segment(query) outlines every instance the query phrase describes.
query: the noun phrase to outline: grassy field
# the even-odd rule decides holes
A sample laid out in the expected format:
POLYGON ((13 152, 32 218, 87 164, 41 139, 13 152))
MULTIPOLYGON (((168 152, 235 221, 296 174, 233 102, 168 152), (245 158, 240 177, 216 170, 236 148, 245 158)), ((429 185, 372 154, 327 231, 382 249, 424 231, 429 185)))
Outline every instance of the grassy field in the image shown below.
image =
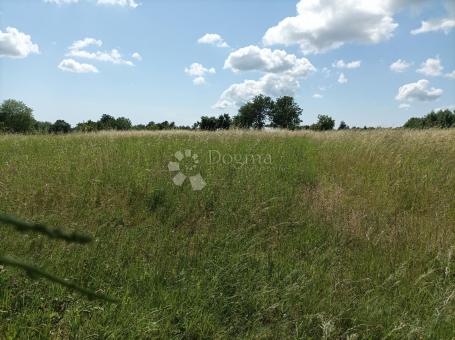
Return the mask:
POLYGON ((14 255, 69 280, 120 300, 118 304, 89 300, 59 286, 40 280, 34 281, 20 271, 8 267, 0 268, 0 338, 82 338, 86 339, 167 338, 413 338, 454 339, 455 329, 455 131, 424 131, 384 130, 321 133, 251 132, 200 133, 194 132, 131 133, 55 136, 0 136, 0 211, 26 220, 86 233, 95 237, 94 242, 86 246, 72 245, 33 235, 16 234, 9 226, 0 225, 0 255, 14 255), (200 172, 207 185, 202 191, 193 191, 188 180, 181 187, 174 185, 168 166, 176 151, 188 149, 199 155, 200 172), (215 152, 225 158, 223 163, 209 158, 215 152))

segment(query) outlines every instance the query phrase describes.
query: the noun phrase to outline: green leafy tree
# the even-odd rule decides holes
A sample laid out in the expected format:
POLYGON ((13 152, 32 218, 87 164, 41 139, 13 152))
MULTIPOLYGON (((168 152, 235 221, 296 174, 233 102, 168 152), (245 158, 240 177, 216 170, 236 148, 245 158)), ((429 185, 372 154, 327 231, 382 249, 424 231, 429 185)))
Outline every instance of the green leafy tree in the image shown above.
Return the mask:
POLYGON ((455 123, 455 111, 445 110, 441 110, 436 112, 433 111, 428 114, 422 118, 418 118, 414 117, 409 119, 404 125, 403 128, 417 129, 440 128, 449 128, 454 127, 455 123))
POLYGON ((52 125, 53 124, 49 122, 45 122, 35 121, 33 129, 34 132, 42 134, 46 134, 50 132, 49 131, 52 125))
POLYGON ((202 116, 200 121, 195 124, 195 128, 198 128, 202 130, 212 131, 221 130, 227 130, 231 127, 232 121, 231 117, 227 114, 223 114, 225 115, 220 115, 217 119, 216 117, 202 116))
POLYGON ((63 120, 57 120, 54 124, 53 123, 49 129, 50 134, 51 133, 66 133, 64 134, 71 132, 71 125, 65 121, 63 120))
POLYGON ((89 120, 89 121, 81 123, 78 123, 76 127, 76 131, 85 132, 93 132, 98 131, 98 123, 91 120, 89 120))
POLYGON ((222 130, 226 130, 230 129, 231 125, 232 125, 232 121, 231 117, 227 114, 222 114, 224 115, 220 115, 217 120, 217 128, 222 130))
POLYGON ((277 99, 269 113, 269 117, 271 122, 271 126, 278 128, 294 130, 300 125, 301 121, 300 117, 303 111, 295 101, 293 97, 288 96, 284 96, 277 99))
POLYGON ((235 125, 241 128, 248 128, 261 129, 265 126, 267 117, 269 117, 274 105, 273 101, 270 97, 262 95, 258 95, 250 101, 243 105, 239 110, 238 115, 234 119, 235 125))
POLYGON ((311 128, 314 130, 322 131, 333 130, 333 129, 335 126, 335 121, 330 116, 326 115, 318 115, 318 121, 315 125, 314 123, 311 128))
POLYGON ((146 127, 146 125, 142 124, 137 124, 139 125, 135 125, 131 128, 134 130, 141 131, 148 129, 146 127))
POLYGON ((130 120, 130 119, 124 117, 120 117, 116 119, 115 124, 115 129, 124 131, 127 130, 131 130, 132 128, 132 124, 130 120))
POLYGON ((35 124, 35 120, 33 116, 33 110, 22 102, 11 99, 6 99, 0 107, 0 126, 3 131, 15 133, 25 133, 32 132, 35 124))
POLYGON ((146 125, 146 129, 149 130, 158 130, 158 127, 156 123, 152 121, 150 122, 146 125))
POLYGON ((423 129, 424 127, 424 121, 422 118, 418 118, 412 117, 414 118, 411 118, 405 123, 403 127, 405 128, 412 129, 423 129))
POLYGON ((339 126, 338 129, 339 130, 348 130, 349 128, 349 126, 343 121, 341 121, 339 126))
POLYGON ((99 121, 97 122, 97 126, 98 130, 114 130, 116 126, 116 119, 112 116, 111 115, 103 114, 99 121))
POLYGON ((210 131, 214 131, 217 130, 218 124, 217 118, 216 117, 202 116, 200 120, 201 121, 197 123, 198 128, 202 130, 210 131))
POLYGON ((157 124, 158 130, 171 130, 175 129, 175 123, 173 122, 168 122, 167 120, 163 122, 157 124))
POLYGON ((146 127, 147 130, 172 130, 176 128, 175 123, 166 121, 160 123, 156 123, 152 121, 148 123, 146 127))

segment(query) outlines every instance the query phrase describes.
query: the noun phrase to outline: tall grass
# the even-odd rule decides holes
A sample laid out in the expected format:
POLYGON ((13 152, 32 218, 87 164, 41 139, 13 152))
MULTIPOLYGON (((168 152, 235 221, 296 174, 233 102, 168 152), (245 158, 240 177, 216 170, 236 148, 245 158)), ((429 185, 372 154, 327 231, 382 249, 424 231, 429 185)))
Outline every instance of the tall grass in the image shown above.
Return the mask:
POLYGON ((30 280, 25 275, 9 268, 0 268, 0 337, 19 338, 41 337, 150 338, 238 337, 247 338, 379 338, 452 338, 455 334, 455 263, 453 254, 455 237, 455 133, 448 131, 407 132, 383 131, 328 133, 287 132, 161 133, 109 133, 62 136, 0 136, 0 210, 38 223, 67 226, 71 231, 95 235, 93 245, 56 244, 44 238, 33 238, 4 229, 0 235, 1 253, 10 253, 35 262, 64 278, 120 300, 118 305, 87 301, 57 286, 30 280), (174 185, 167 166, 176 151, 190 149, 199 155, 201 174, 208 185, 201 192, 192 191, 189 182, 180 187, 174 185), (209 149, 231 155, 271 155, 272 164, 209 164, 209 149))

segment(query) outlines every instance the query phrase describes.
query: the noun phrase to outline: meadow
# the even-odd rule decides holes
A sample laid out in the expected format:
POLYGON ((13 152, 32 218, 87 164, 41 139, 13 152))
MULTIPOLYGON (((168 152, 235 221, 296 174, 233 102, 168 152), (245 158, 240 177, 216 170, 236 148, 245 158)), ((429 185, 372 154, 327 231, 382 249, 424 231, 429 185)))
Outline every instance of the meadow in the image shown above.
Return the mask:
POLYGON ((0 135, 0 211, 25 220, 91 235, 95 241, 88 245, 68 244, 32 234, 19 234, 7 225, 0 224, 0 254, 21 258, 65 279, 117 299, 118 303, 92 300, 44 280, 34 280, 19 270, 0 266, 0 338, 112 339, 183 338, 340 338, 344 339, 383 338, 393 339, 412 338, 454 339, 455 329, 455 130, 412 131, 400 130, 297 132, 110 132, 53 136, 0 135), (198 155, 200 173, 206 184, 202 191, 193 191, 188 178, 181 187, 174 184, 168 166, 177 151, 190 150, 198 155), (215 163, 211 157, 215 151, 225 159, 215 163))

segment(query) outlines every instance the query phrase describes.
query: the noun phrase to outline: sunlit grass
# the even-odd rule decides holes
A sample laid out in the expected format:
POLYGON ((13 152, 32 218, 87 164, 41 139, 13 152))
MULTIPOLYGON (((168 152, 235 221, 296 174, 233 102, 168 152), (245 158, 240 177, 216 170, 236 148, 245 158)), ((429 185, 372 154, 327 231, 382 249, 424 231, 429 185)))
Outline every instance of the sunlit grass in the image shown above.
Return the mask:
POLYGON ((319 133, 305 132, 254 132, 234 131, 214 133, 178 132, 137 132, 58 136, 0 136, 0 211, 25 219, 92 235, 96 240, 89 246, 70 245, 14 233, 5 229, 0 235, 0 253, 18 256, 72 281, 122 301, 117 305, 91 302, 60 287, 41 281, 32 281, 17 270, 0 268, 0 337, 95 337, 99 338, 194 337, 245 338, 333 337, 451 338, 455 333, 455 199, 455 133, 451 131, 428 131, 416 132, 384 130, 319 133), (181 187, 174 186, 167 166, 175 151, 190 149, 199 155, 201 174, 208 185, 201 192, 192 191, 188 181, 181 187), (209 150, 215 150, 224 155, 271 155, 271 163, 210 164, 209 150))

